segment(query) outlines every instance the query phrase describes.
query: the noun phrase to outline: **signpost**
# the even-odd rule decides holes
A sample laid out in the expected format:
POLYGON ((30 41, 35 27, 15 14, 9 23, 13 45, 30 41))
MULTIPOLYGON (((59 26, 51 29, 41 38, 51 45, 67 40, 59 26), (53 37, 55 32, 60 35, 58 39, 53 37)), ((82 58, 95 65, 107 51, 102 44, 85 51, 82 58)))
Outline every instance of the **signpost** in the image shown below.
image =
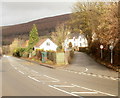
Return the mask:
POLYGON ((111 65, 113 62, 113 47, 114 49, 113 45, 110 45, 109 48, 111 51, 111 65))
POLYGON ((100 45, 101 53, 101 60, 103 57, 103 52, 102 54, 103 49, 103 45, 100 45))

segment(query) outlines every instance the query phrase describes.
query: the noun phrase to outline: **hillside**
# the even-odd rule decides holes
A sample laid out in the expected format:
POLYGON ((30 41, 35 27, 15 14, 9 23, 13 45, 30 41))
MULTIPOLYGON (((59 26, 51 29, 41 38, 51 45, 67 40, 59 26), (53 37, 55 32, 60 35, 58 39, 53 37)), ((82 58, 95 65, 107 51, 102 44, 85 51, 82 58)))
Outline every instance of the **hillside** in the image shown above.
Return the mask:
POLYGON ((14 38, 19 38, 28 39, 29 35, 29 31, 31 30, 33 24, 36 24, 38 29, 39 35, 39 36, 50 35, 50 31, 51 32, 55 30, 55 26, 66 21, 70 19, 70 14, 64 14, 66 15, 62 15, 51 17, 40 19, 26 23, 15 25, 10 26, 6 26, 2 27, 2 39, 3 45, 8 45, 12 42, 14 38))

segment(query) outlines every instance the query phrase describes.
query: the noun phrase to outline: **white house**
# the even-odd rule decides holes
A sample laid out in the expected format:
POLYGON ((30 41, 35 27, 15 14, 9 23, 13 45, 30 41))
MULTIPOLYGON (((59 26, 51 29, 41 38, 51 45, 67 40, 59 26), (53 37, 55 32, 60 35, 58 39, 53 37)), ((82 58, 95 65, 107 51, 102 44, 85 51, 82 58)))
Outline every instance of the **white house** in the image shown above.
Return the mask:
POLYGON ((34 47, 35 51, 37 49, 42 49, 46 51, 47 50, 49 50, 56 51, 58 46, 52 41, 48 38, 44 39, 41 39, 34 47))
POLYGON ((72 48, 87 47, 88 47, 88 43, 86 38, 83 34, 77 33, 72 33, 68 35, 64 42, 64 47, 65 49, 69 48, 70 43, 72 46, 72 48))

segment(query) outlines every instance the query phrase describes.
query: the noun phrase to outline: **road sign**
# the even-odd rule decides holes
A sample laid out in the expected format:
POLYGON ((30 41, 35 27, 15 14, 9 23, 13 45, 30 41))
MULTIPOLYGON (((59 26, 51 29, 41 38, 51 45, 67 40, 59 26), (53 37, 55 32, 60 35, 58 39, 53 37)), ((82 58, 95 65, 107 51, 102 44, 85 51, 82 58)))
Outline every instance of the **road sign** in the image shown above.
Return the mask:
POLYGON ((113 50, 114 46, 113 48, 113 45, 110 45, 109 48, 111 50, 113 50))
POLYGON ((113 50, 114 46, 112 45, 110 45, 109 48, 111 51, 111 65, 113 62, 113 50))
POLYGON ((100 49, 103 49, 103 45, 100 45, 100 49))
POLYGON ((101 53, 101 60, 103 57, 103 52, 102 54, 103 45, 100 45, 101 53))

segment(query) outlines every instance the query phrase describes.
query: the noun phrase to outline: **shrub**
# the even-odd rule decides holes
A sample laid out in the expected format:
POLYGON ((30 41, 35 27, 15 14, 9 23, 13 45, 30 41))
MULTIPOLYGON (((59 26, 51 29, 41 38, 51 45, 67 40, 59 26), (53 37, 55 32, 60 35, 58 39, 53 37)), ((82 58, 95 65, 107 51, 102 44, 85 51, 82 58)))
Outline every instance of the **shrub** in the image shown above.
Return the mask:
POLYGON ((37 49, 36 52, 36 57, 41 60, 42 59, 42 55, 40 49, 37 49))
POLYGON ((22 57, 25 50, 25 48, 18 48, 14 50, 13 55, 14 56, 18 57, 22 57))
POLYGON ((57 49, 57 51, 61 51, 62 50, 62 46, 58 46, 57 49))
POLYGON ((79 47, 79 51, 82 52, 86 52, 87 53, 88 52, 88 48, 86 47, 79 47))
POLYGON ((36 56, 36 51, 33 51, 31 55, 32 57, 36 56))
POLYGON ((25 57, 29 57, 29 53, 25 51, 22 56, 25 57))

